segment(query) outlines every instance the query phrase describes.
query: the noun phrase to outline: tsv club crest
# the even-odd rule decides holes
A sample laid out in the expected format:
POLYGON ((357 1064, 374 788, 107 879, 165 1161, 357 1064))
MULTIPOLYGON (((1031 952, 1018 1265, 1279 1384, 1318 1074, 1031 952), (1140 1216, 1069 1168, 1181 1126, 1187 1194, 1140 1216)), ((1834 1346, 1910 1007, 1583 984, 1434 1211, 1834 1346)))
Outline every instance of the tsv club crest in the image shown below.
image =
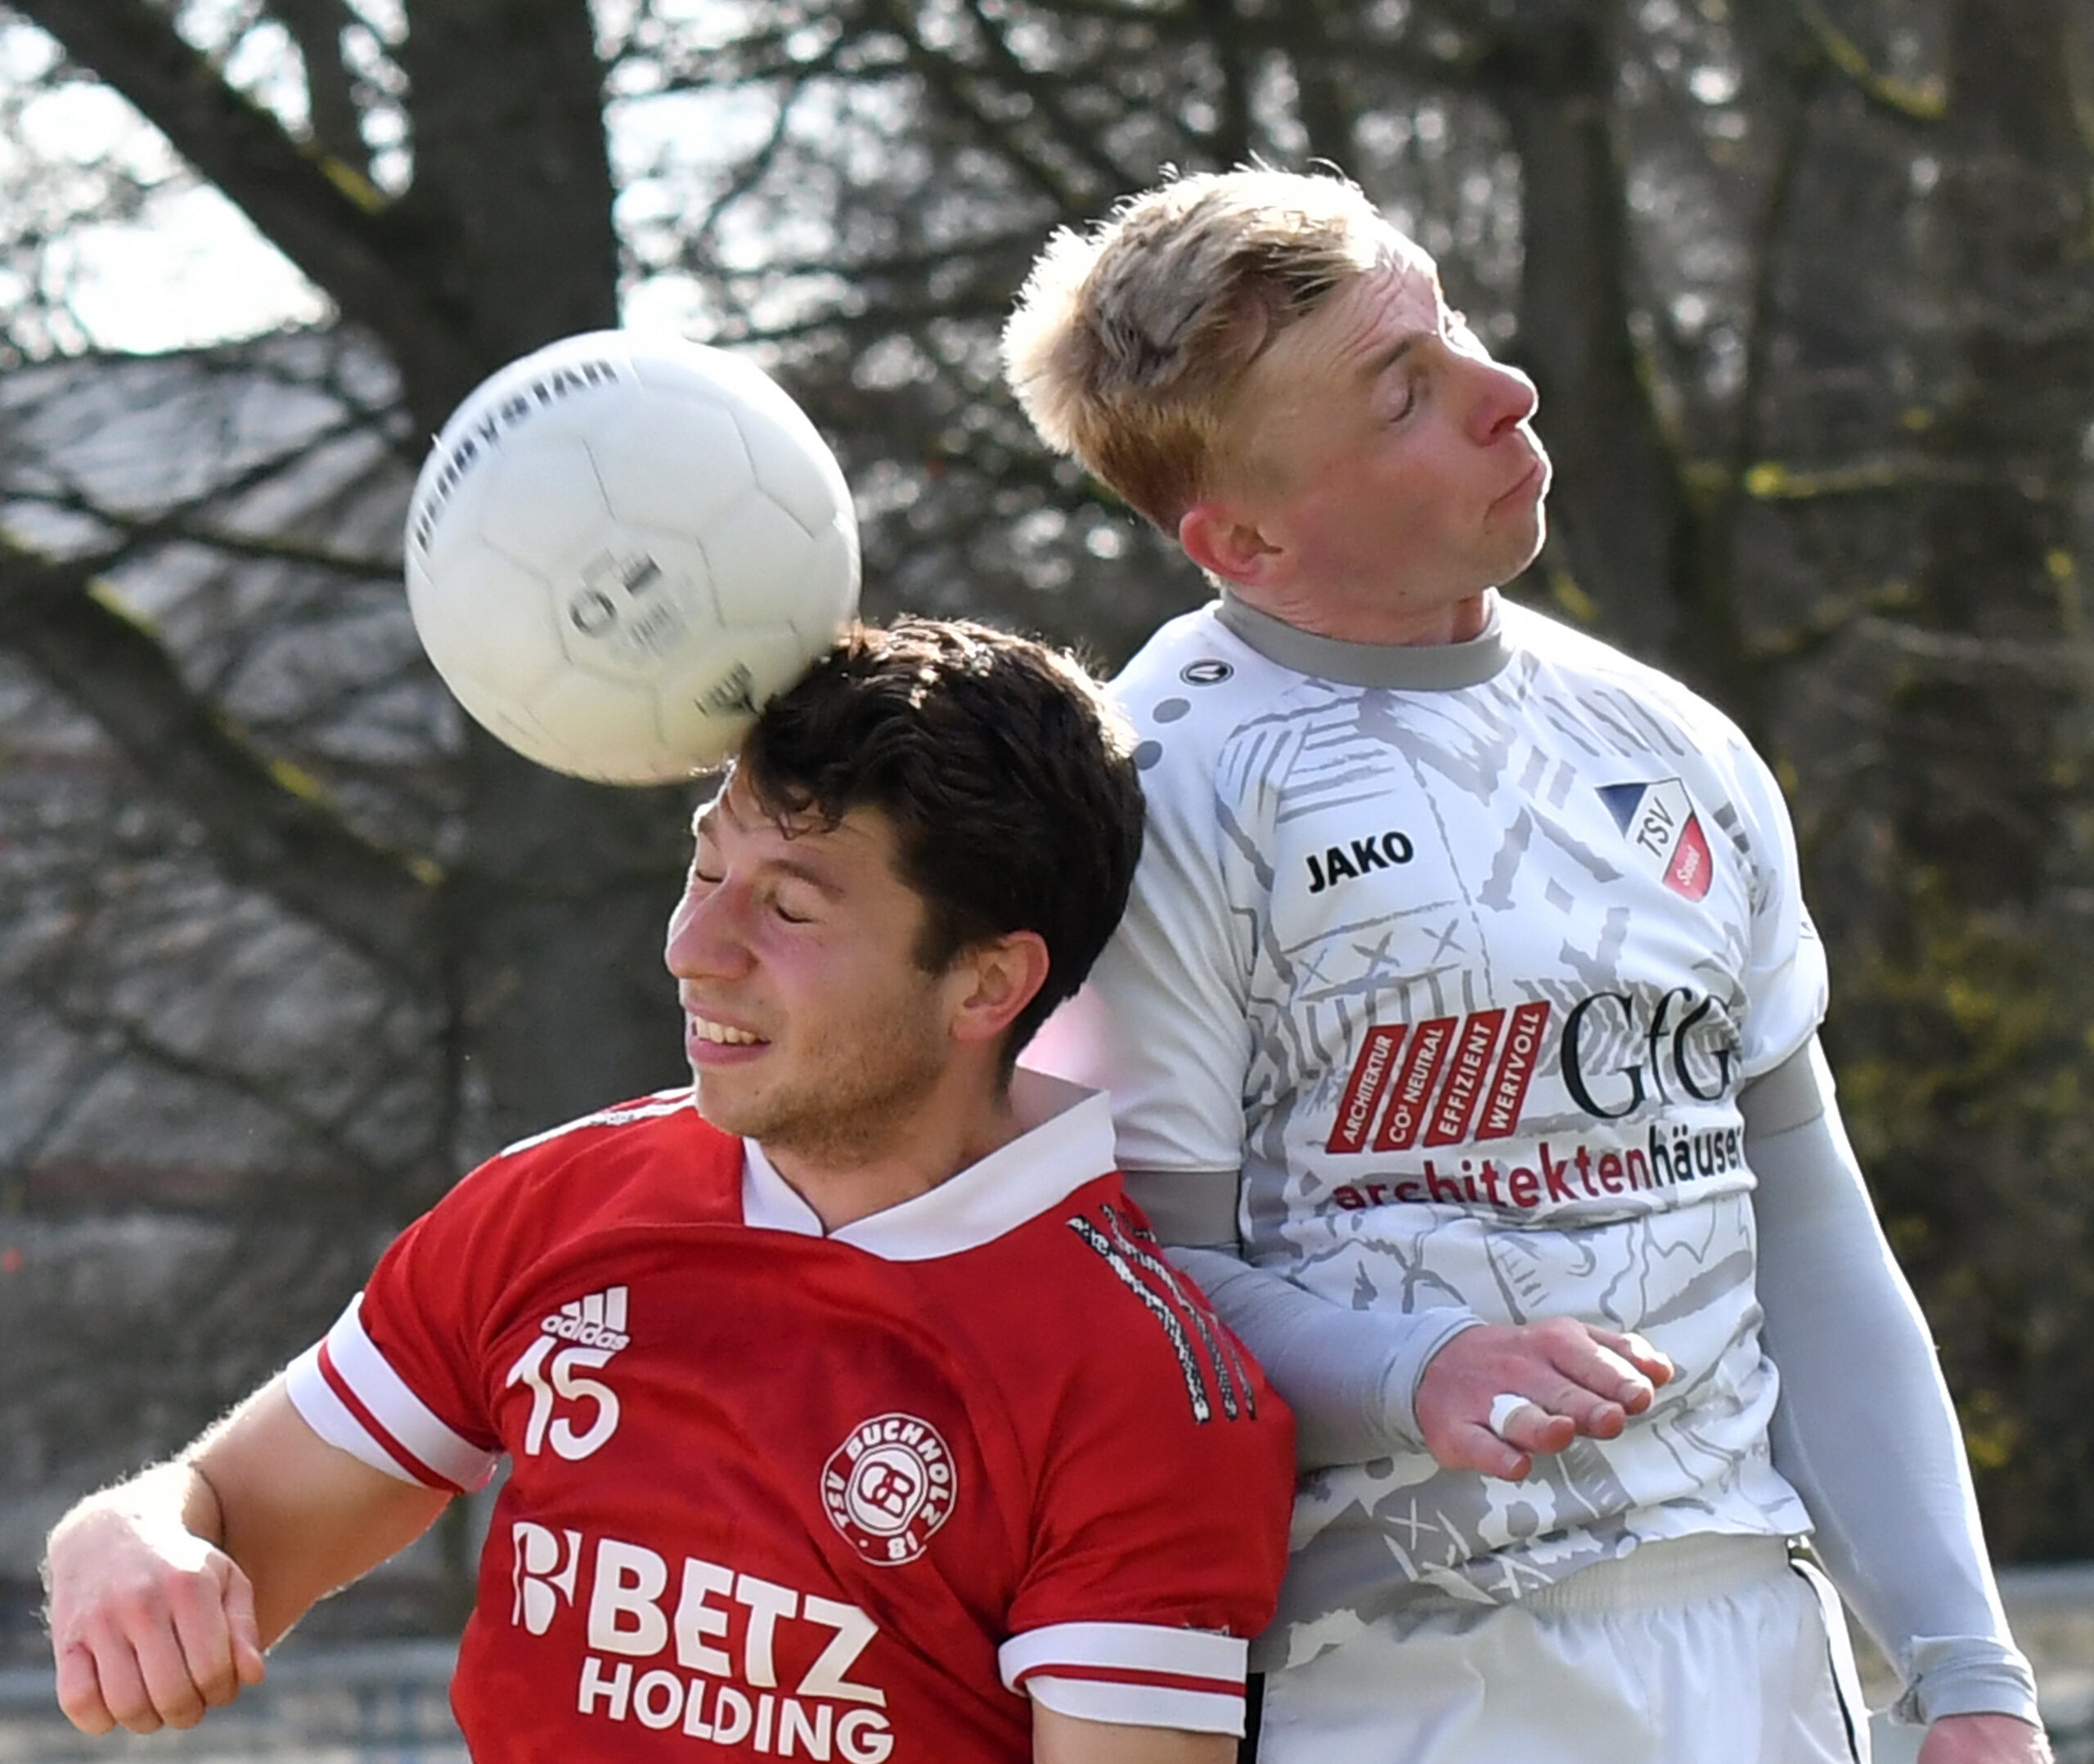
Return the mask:
POLYGON ((822 1472, 821 1491, 825 1508, 838 1532, 869 1561, 881 1565, 901 1565, 923 1555, 930 1537, 949 1517, 957 1491, 954 1461, 945 1440, 929 1423, 903 1413, 889 1413, 861 1422, 829 1457, 822 1472))
POLYGON ((1710 845, 1683 782, 1675 778, 1648 783, 1624 783, 1600 787, 1598 793, 1630 845, 1672 891, 1692 901, 1700 901, 1708 892, 1713 873, 1710 845))

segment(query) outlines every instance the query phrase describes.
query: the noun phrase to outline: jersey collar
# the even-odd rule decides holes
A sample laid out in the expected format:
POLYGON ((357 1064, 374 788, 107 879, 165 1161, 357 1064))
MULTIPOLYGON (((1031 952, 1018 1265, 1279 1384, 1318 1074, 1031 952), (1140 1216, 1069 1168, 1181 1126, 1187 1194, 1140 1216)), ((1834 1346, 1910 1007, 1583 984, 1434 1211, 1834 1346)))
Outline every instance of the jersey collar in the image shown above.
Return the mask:
POLYGON ((1492 593, 1485 626, 1476 637, 1458 643, 1413 645, 1364 644, 1321 636, 1301 630, 1247 604, 1224 588, 1215 611, 1216 618, 1230 632, 1260 655, 1290 671, 1341 685, 1409 690, 1454 690, 1479 685, 1497 675, 1511 653, 1504 631, 1502 597, 1492 593))
MULTIPOLYGON (((853 1222, 829 1236, 889 1262, 919 1261, 954 1255, 989 1243, 1067 1198, 1074 1190, 1117 1168, 1109 1102, 1101 1093, 1021 1066, 1012 1079, 1012 1102, 1025 1129, 1013 1141, 924 1194, 853 1222)), ((742 1193, 744 1222, 751 1227, 805 1236, 824 1236, 819 1216, 780 1175, 757 1142, 745 1138, 742 1193)))

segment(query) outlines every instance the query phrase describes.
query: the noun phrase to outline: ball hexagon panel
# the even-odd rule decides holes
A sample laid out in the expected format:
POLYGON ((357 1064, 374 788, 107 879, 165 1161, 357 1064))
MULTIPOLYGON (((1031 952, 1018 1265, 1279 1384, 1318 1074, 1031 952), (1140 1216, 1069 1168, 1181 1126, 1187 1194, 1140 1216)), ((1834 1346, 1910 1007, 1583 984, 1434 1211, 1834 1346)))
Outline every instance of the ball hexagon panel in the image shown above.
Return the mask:
POLYGON ((844 583, 855 589, 855 571, 838 546, 825 545, 778 504, 764 496, 753 496, 735 507, 707 536, 707 555, 719 620, 726 627, 812 624, 820 613, 836 604, 844 583))
POLYGON ((572 433, 510 436, 479 469, 485 480, 483 496, 476 510, 474 524, 482 543, 555 581, 578 568, 613 523, 590 447, 572 433))
POLYGON ((817 532, 806 569, 807 595, 793 607, 793 622, 803 637, 823 647, 858 614, 861 565, 856 523, 838 523, 817 532))
POLYGON ((742 425, 732 409, 704 393, 649 388, 619 420, 592 438, 590 446, 606 502, 616 518, 634 524, 692 535, 701 534, 735 504, 757 492, 742 425))
MULTIPOLYGON (((745 421, 742 426, 757 485, 812 534, 851 521, 852 498, 839 468, 809 419, 788 400, 785 410, 775 412, 775 420, 745 421)), ((762 413, 768 420, 774 414, 765 409, 762 413)))
POLYGON ((724 352, 708 348, 673 362, 636 358, 635 369, 644 384, 677 387, 691 396, 718 402, 734 411, 757 485, 810 531, 840 523, 855 530, 850 493, 840 467, 814 424, 792 397, 753 363, 724 352))
POLYGON ((525 707, 557 756, 541 762, 614 783, 656 781, 675 775, 678 765, 665 752, 658 696, 653 688, 569 672, 559 675, 532 697, 525 707))
POLYGON ((460 706, 479 726, 529 760, 555 770, 570 770, 569 757, 524 711, 515 698, 487 693, 470 676, 447 676, 447 684, 460 706))
POLYGON ((460 678, 470 678, 483 697, 520 702, 567 664, 557 629, 554 587, 548 581, 504 554, 477 545, 451 549, 438 576, 411 563, 407 572, 411 613, 430 662, 456 692, 460 678))

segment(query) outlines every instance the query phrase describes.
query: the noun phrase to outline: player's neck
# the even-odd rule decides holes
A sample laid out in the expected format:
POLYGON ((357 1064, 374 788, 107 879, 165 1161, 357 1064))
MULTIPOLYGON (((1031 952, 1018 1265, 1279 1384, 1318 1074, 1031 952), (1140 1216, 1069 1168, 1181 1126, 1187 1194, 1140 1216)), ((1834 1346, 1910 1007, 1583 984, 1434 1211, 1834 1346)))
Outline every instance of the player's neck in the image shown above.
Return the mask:
POLYGON ((763 1149, 774 1169, 814 1212, 827 1233, 928 1193, 1009 1142, 1022 1130, 1006 1092, 962 1097, 936 1095, 896 1120, 837 1122, 826 1130, 797 1133, 787 1142, 764 1139, 763 1149))
POLYGON ((1346 642, 1393 646, 1445 645, 1470 640, 1481 634, 1489 623, 1494 590, 1488 588, 1456 598, 1413 600, 1339 595, 1312 590, 1260 592, 1237 585, 1231 590, 1247 605, 1311 635, 1346 642))

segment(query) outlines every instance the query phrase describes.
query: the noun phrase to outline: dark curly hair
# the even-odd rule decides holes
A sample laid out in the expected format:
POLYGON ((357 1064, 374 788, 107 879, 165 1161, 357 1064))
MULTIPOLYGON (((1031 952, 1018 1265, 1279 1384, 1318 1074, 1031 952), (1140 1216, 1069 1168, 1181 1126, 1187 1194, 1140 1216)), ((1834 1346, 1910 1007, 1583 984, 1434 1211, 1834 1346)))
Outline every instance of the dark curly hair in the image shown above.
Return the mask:
POLYGON ((926 919, 915 956, 925 970, 940 972, 970 945, 1024 929, 1040 935, 1051 959, 1048 981, 1013 1023, 1002 1051, 1005 1072, 1053 1008, 1076 991, 1121 917, 1140 848, 1144 812, 1127 726, 1079 662, 1045 644, 969 621, 905 617, 887 627, 855 626, 793 687, 769 702, 740 745, 735 768, 766 815, 837 825, 854 808, 881 811, 896 832, 900 876, 925 901, 926 919))

